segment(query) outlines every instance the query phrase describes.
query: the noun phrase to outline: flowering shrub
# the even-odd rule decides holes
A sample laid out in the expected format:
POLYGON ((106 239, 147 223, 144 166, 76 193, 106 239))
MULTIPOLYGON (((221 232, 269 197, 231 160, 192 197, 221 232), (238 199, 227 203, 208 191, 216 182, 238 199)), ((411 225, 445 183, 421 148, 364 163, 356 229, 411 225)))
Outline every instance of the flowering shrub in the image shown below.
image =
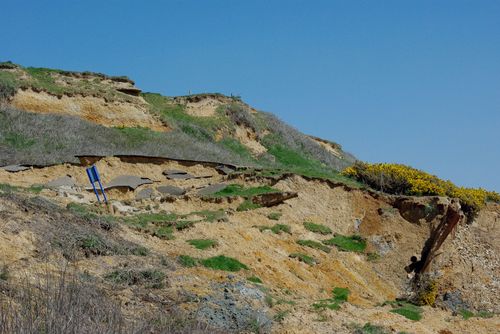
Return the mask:
POLYGON ((380 164, 358 163, 345 169, 342 173, 368 185, 372 188, 393 194, 412 195, 428 195, 447 196, 459 199, 465 212, 474 215, 484 206, 487 201, 494 201, 500 203, 500 194, 479 188, 470 188, 458 187, 451 182, 442 180, 435 176, 411 167, 400 164, 378 163, 380 164))

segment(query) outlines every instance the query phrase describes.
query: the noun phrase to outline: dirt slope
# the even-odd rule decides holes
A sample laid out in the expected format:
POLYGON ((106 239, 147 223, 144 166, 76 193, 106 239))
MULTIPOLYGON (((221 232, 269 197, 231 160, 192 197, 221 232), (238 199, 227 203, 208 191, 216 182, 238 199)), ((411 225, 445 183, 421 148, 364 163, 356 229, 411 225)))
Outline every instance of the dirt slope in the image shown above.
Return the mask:
MULTIPOLYGON (((149 249, 149 256, 137 256, 126 253, 84 254, 77 244, 72 246, 73 256, 64 255, 67 250, 52 246, 54 239, 64 239, 70 237, 58 230, 47 234, 48 222, 60 217, 34 207, 26 210, 26 199, 34 196, 26 190, 17 190, 17 197, 3 194, 0 198, 2 263, 8 266, 10 284, 24 272, 35 272, 48 265, 55 269, 67 260, 77 272, 86 273, 114 299, 120 300, 128 317, 153 311, 165 303, 173 304, 181 310, 230 331, 252 331, 251 322, 259 318, 258 326, 263 332, 286 333, 353 333, 355 325, 376 324, 394 332, 431 333, 448 330, 452 333, 492 333, 498 331, 500 324, 498 316, 465 320, 460 316, 454 316, 451 309, 423 307, 423 321, 413 321, 390 312, 391 306, 378 306, 406 294, 409 280, 404 269, 412 255, 418 254, 429 235, 431 222, 410 222, 392 205, 394 198, 336 185, 320 180, 307 180, 299 176, 287 176, 280 179, 240 176, 229 179, 208 166, 183 164, 175 162, 151 163, 126 163, 117 158, 104 158, 97 163, 105 184, 118 175, 127 174, 150 178, 154 184, 141 186, 134 191, 114 190, 107 193, 118 209, 125 207, 137 212, 114 211, 116 225, 109 231, 102 231, 77 220, 75 226, 67 220, 69 230, 76 229, 72 234, 95 233, 125 250, 137 245, 149 249), (244 211, 236 210, 245 199, 239 197, 216 200, 207 200, 196 195, 200 187, 221 182, 235 183, 250 187, 268 185, 281 191, 297 192, 298 196, 277 206, 244 211), (132 217, 141 213, 162 212, 189 215, 186 219, 196 221, 190 228, 173 231, 174 239, 163 239, 123 222, 123 217, 132 217), (155 268, 167 274, 167 284, 158 290, 138 284, 127 286, 110 284, 105 276, 118 268, 155 268), (341 251, 334 246, 327 252, 299 245, 296 241, 302 239, 321 241, 333 237, 334 233, 345 235, 359 234, 367 240, 367 249, 361 253, 341 251), (176 261, 181 254, 201 259, 219 255, 231 256, 246 265, 248 269, 232 273, 198 266, 185 268, 176 261), (349 288, 350 294, 347 303, 341 304, 339 310, 317 310, 312 305, 330 296, 334 287, 349 288), (145 200, 134 200, 141 190, 167 185, 185 188, 188 194, 180 197, 161 196, 145 200), (207 178, 185 180, 168 180, 161 172, 179 168, 193 175, 207 178), (217 246, 206 250, 197 250, 186 241, 193 239, 211 239, 217 241, 217 246), (288 225, 291 233, 276 234, 269 230, 260 231, 256 226, 272 226, 277 223, 288 225), (307 221, 327 226, 332 232, 324 235, 307 230, 303 225, 307 221), (195 212, 220 210, 224 213, 224 218, 210 222, 195 212), (315 258, 316 264, 310 265, 289 256, 294 253, 303 253, 315 258), (255 275, 263 281, 262 286, 246 280, 255 275), (278 221, 269 218, 270 213, 282 213, 278 221), (371 259, 370 254, 377 253, 377 258, 371 259)), ((483 210, 474 224, 459 226, 453 238, 447 241, 433 269, 439 276, 439 305, 445 306, 441 300, 445 294, 459 292, 470 310, 499 312, 498 295, 498 249, 494 240, 499 238, 495 220, 499 220, 500 208, 492 205, 483 210)), ((70 202, 88 203, 97 209, 93 193, 82 189, 87 183, 83 165, 62 165, 13 173, 0 171, 0 182, 27 188, 35 184, 44 184, 62 175, 70 175, 80 187, 44 189, 39 195, 57 204, 62 209, 70 202)), ((433 199, 420 198, 416 202, 432 203, 433 199)))

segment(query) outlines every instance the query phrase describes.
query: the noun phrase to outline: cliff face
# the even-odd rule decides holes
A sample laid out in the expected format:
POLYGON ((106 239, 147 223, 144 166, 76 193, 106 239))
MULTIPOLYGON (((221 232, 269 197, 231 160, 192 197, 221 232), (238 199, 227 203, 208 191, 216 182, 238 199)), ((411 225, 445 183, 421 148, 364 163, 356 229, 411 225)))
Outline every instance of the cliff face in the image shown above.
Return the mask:
POLYGON ((187 332, 362 333, 377 325, 380 332, 435 333, 494 333, 499 325, 499 235, 500 205, 488 203, 473 221, 464 221, 458 201, 444 197, 394 196, 375 191, 335 172, 355 160, 337 144, 304 135, 270 115, 253 109, 235 97, 207 94, 172 98, 140 92, 129 79, 95 74, 23 68, 13 64, 0 65, 0 78, 5 96, 0 115, 0 164, 24 164, 0 169, 0 312, 0 332, 16 332, 25 319, 11 310, 32 312, 31 303, 44 299, 36 319, 80 319, 83 327, 73 332, 129 332, 167 332, 175 330, 187 332), (110 204, 98 204, 84 169, 93 163, 98 168, 110 204), (52 284, 62 291, 79 291, 80 300, 48 298, 52 284), (414 255, 421 265, 418 270, 407 270, 414 255), (430 305, 416 306, 395 300, 400 299, 430 305), (56 277, 73 277, 62 284, 56 277), (99 318, 87 312, 99 309, 99 318))

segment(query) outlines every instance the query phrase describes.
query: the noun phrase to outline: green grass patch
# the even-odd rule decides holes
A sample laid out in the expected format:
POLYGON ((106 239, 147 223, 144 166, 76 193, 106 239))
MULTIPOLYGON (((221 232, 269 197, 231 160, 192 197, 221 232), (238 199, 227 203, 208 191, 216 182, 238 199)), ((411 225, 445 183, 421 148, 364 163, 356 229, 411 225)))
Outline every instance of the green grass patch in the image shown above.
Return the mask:
POLYGON ((341 173, 315 159, 307 157, 307 155, 298 151, 288 148, 280 144, 275 144, 269 145, 265 145, 268 149, 268 153, 272 155, 276 158, 277 165, 282 169, 286 171, 309 177, 328 179, 346 184, 350 186, 358 188, 362 187, 361 183, 342 175, 341 173))
POLYGON ((181 255, 178 257, 178 261, 182 266, 190 268, 190 267, 194 267, 198 264, 199 260, 190 256, 186 255, 181 255))
POLYGON ((334 310, 338 310, 343 302, 347 302, 350 292, 348 288, 335 287, 332 291, 332 298, 324 299, 320 300, 312 305, 313 309, 320 311, 327 309, 334 310))
POLYGON ((374 262, 378 261, 381 257, 378 253, 374 252, 371 252, 366 254, 367 261, 374 262))
POLYGON ((179 221, 175 223, 175 228, 179 231, 187 229, 193 227, 195 223, 194 221, 179 221))
POLYGON ((347 302, 350 292, 348 288, 335 287, 332 291, 335 301, 340 302, 347 302))
POLYGON ((248 277, 247 280, 254 283, 261 284, 263 283, 261 279, 259 277, 255 276, 250 276, 252 277, 248 277))
POLYGON ((237 140, 232 138, 225 138, 218 143, 222 145, 222 146, 235 153, 241 157, 249 161, 255 160, 248 148, 242 144, 237 140))
POLYGON ((173 226, 169 225, 165 226, 162 226, 158 227, 152 231, 152 235, 157 237, 161 239, 169 240, 173 240, 174 239, 173 230, 173 226))
POLYGON ((473 317, 488 318, 490 318, 494 316, 494 313, 493 313, 486 311, 480 311, 477 313, 472 312, 472 311, 465 309, 461 309, 458 313, 461 315, 464 320, 467 320, 473 317))
POLYGON ((303 262, 309 265, 314 265, 316 264, 316 260, 312 257, 302 253, 293 253, 288 256, 291 258, 295 258, 302 262, 303 262))
POLYGON ((305 229, 315 233, 324 234, 322 235, 331 234, 332 232, 332 230, 328 227, 324 225, 320 224, 316 224, 311 222, 304 222, 304 225, 305 229))
POLYGON ((116 284, 127 285, 144 285, 149 288, 154 288, 156 289, 164 287, 165 274, 158 270, 130 270, 120 269, 112 272, 106 275, 105 279, 112 282, 116 284))
POLYGON ((10 193, 14 192, 19 190, 19 187, 4 183, 0 183, 0 190, 1 192, 10 193))
POLYGON ((330 248, 326 246, 319 242, 311 240, 298 240, 297 243, 302 246, 308 247, 323 251, 327 253, 328 253, 332 250, 330 248))
POLYGON ((217 241, 209 239, 190 239, 192 240, 187 240, 188 243, 197 249, 202 250, 203 250, 214 247, 217 245, 217 241))
POLYGON ((337 235, 333 238, 322 242, 326 245, 335 245, 339 250, 344 251, 359 252, 363 252, 366 248, 366 242, 361 236, 355 235, 349 236, 337 235))
POLYGON ((267 230, 271 230, 273 233, 277 234, 281 234, 283 232, 288 233, 286 234, 291 234, 291 231, 290 226, 283 224, 276 224, 272 226, 256 226, 261 232, 267 230))
POLYGON ((354 334, 389 334, 390 332, 386 330, 383 326, 373 325, 370 323, 364 323, 366 324, 362 327, 361 328, 358 324, 356 327, 354 334))
POLYGON ((282 215, 282 213, 278 212, 273 212, 269 214, 268 213, 267 218, 271 220, 276 220, 276 221, 280 219, 282 215))
POLYGON ((418 321, 422 319, 422 313, 423 311, 421 307, 412 304, 404 301, 397 301, 393 302, 387 302, 383 304, 390 304, 393 308, 390 312, 398 314, 405 317, 410 320, 417 321, 418 321))
POLYGON ((238 184, 232 184, 219 191, 211 195, 211 197, 230 197, 239 196, 249 198, 258 195, 269 193, 276 193, 281 191, 268 186, 262 186, 256 187, 246 188, 238 184))
POLYGON ((238 271, 242 269, 249 269, 246 265, 233 258, 224 256, 225 255, 217 256, 201 260, 200 263, 204 266, 211 269, 229 271, 234 272, 238 271))
POLYGON ((261 205, 254 203, 253 203, 251 199, 246 199, 245 201, 240 204, 237 208, 237 211, 241 212, 246 211, 257 209, 262 207, 261 205))

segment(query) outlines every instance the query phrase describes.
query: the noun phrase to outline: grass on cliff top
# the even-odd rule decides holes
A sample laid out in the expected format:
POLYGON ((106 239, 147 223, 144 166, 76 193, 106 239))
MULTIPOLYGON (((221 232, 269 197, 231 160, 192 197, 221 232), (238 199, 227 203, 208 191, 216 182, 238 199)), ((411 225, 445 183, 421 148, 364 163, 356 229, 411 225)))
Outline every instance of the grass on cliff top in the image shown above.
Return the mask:
POLYGON ((366 248, 366 242, 361 236, 355 235, 350 236, 336 235, 335 237, 322 242, 326 245, 335 245, 339 250, 344 251, 359 252, 363 252, 366 248))
POLYGON ((267 186, 263 186, 246 188, 238 184, 232 184, 219 191, 209 196, 212 197, 230 197, 239 196, 247 198, 250 198, 254 196, 263 194, 280 192, 280 190, 267 186))

